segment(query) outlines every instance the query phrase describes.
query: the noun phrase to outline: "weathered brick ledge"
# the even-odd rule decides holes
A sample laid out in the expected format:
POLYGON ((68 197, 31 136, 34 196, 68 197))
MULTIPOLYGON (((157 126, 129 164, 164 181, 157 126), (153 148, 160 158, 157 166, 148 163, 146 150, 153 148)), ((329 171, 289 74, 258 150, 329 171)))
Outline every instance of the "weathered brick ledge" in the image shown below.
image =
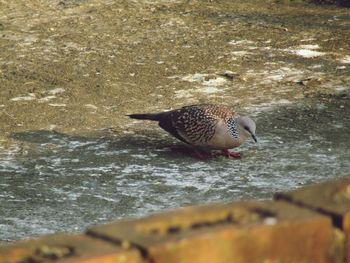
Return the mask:
POLYGON ((0 262, 13 263, 69 262, 90 263, 96 262, 109 263, 205 263, 297 263, 350 262, 350 179, 346 178, 303 188, 292 192, 276 194, 275 201, 267 201, 257 202, 253 201, 182 208, 176 210, 139 219, 119 221, 106 225, 97 226, 87 230, 85 234, 77 235, 62 234, 44 236, 34 240, 17 242, 0 248, 0 262))

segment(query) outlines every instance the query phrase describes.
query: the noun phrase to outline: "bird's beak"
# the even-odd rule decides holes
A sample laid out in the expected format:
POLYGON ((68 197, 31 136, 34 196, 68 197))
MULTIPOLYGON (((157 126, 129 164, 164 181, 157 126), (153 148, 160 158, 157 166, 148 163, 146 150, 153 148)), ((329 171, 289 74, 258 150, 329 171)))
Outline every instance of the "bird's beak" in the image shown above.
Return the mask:
POLYGON ((252 133, 251 135, 253 139, 257 144, 258 141, 256 135, 252 133))

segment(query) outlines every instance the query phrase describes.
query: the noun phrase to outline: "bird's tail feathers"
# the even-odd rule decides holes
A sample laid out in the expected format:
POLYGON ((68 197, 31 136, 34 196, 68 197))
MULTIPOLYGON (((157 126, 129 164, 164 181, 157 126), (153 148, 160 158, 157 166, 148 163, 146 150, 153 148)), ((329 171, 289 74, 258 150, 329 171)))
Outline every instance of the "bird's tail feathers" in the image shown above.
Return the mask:
POLYGON ((145 113, 147 114, 132 114, 126 115, 133 119, 139 119, 143 120, 143 119, 147 120, 151 120, 158 121, 159 119, 159 114, 155 113, 156 114, 149 113, 145 113))

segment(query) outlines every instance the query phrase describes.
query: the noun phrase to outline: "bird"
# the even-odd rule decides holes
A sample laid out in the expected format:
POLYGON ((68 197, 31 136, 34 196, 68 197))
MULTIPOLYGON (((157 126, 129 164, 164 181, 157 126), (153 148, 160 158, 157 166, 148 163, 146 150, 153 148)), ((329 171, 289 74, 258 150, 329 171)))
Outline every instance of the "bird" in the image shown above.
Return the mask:
POLYGON ((226 156, 230 158, 240 158, 242 154, 228 150, 239 146, 250 137, 256 142, 258 142, 256 135, 256 124, 249 116, 241 116, 230 108, 228 106, 216 104, 198 104, 193 105, 184 106, 180 108, 168 111, 156 113, 144 113, 128 114, 127 116, 133 119, 157 121, 160 127, 173 136, 183 142, 193 147, 195 156, 203 159, 212 155, 211 150, 220 150, 226 156))

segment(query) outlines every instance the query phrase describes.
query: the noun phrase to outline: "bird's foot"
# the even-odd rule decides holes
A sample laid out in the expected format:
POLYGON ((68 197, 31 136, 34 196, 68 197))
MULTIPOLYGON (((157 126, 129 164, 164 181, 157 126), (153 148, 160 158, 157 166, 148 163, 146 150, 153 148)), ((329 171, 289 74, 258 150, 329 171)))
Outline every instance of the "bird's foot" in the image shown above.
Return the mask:
POLYGON ((223 150, 223 155, 224 155, 229 158, 239 158, 237 159, 241 158, 241 154, 238 152, 228 151, 230 150, 227 149, 223 150))

